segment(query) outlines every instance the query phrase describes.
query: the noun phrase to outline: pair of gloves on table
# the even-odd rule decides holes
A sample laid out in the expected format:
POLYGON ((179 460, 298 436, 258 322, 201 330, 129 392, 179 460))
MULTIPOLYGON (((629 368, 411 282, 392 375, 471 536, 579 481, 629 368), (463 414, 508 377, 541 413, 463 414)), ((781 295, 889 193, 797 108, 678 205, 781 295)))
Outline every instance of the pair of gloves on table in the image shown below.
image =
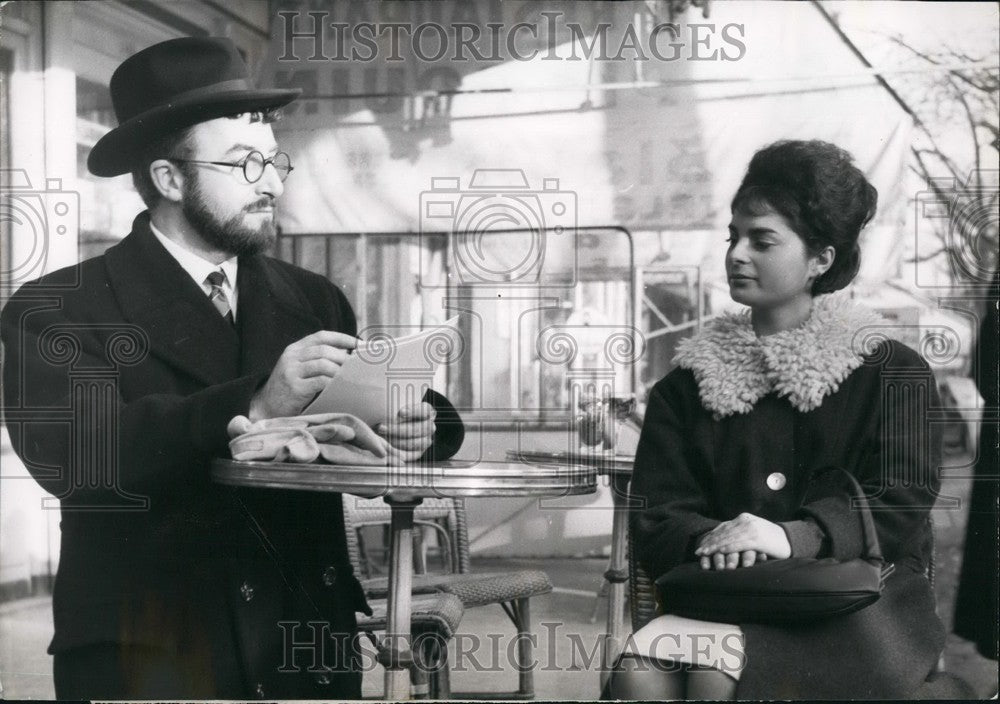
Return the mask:
POLYGON ((327 413, 251 421, 245 416, 235 416, 227 426, 231 456, 236 460, 247 460, 310 463, 319 459, 332 464, 373 465, 387 465, 389 456, 389 443, 355 415, 339 413, 327 413))

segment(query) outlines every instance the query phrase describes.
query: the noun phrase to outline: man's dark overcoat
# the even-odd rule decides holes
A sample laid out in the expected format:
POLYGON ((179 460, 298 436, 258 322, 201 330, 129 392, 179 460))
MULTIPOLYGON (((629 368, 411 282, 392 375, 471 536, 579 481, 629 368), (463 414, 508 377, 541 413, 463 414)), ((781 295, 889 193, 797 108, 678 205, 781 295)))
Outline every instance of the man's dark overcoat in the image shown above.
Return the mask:
MULTIPOLYGON (((307 671, 313 664, 310 648, 288 649, 286 644, 312 641, 321 628, 307 622, 330 622, 329 634, 353 634, 356 612, 369 608, 347 556, 340 494, 231 489, 210 480, 210 458, 228 456, 226 425, 233 416, 247 413, 252 395, 265 380, 286 346, 320 329, 356 334, 356 318, 343 293, 323 277, 266 256, 241 257, 238 273, 239 304, 236 328, 219 315, 207 296, 154 237, 145 212, 134 221, 132 233, 101 255, 23 286, 3 310, 4 399, 13 446, 41 486, 62 501, 60 563, 53 594, 55 630, 50 653, 103 643, 145 645, 182 655, 184 682, 179 695, 191 698, 354 698, 360 695, 360 673, 344 674, 344 639, 325 638, 322 656, 333 672, 307 671), (283 651, 296 653, 298 662, 282 663, 283 651), (283 663, 300 672, 278 672, 283 663)), ((461 442, 461 425, 443 420, 453 409, 438 396, 439 426, 434 452, 439 458, 453 453, 461 442)))

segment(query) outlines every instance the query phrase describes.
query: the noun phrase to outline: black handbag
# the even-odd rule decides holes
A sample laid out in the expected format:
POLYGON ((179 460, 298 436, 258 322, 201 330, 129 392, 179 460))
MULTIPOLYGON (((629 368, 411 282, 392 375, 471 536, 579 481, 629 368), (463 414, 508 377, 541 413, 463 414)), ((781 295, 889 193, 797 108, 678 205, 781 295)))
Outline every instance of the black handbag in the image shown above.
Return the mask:
POLYGON ((867 499, 854 477, 845 471, 853 486, 862 522, 865 553, 862 557, 841 561, 831 558, 792 558, 772 560, 730 570, 702 569, 698 562, 689 562, 672 569, 655 581, 664 612, 702 620, 732 623, 801 623, 852 613, 872 604, 880 597, 885 581, 895 567, 884 561, 867 499))

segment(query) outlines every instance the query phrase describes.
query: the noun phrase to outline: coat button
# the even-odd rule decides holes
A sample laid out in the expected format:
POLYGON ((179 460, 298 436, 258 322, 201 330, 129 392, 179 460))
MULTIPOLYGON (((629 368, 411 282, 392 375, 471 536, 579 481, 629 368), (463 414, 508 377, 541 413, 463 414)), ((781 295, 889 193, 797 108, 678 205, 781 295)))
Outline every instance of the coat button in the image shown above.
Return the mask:
POLYGON ((248 602, 252 600, 254 596, 254 588, 248 583, 244 581, 240 588, 240 592, 244 600, 248 602))
POLYGON ((779 472, 776 472, 769 475, 766 480, 767 487, 774 491, 778 491, 785 487, 787 481, 785 475, 779 472))
POLYGON ((264 698, 265 694, 264 687, 262 683, 257 683, 255 689, 255 693, 258 698, 264 698))
POLYGON ((322 580, 323 584, 328 587, 332 587, 336 583, 337 577, 337 572, 334 566, 328 566, 323 570, 322 580))
POLYGON ((315 678, 315 682, 320 685, 328 685, 332 682, 330 676, 326 673, 318 673, 315 678))

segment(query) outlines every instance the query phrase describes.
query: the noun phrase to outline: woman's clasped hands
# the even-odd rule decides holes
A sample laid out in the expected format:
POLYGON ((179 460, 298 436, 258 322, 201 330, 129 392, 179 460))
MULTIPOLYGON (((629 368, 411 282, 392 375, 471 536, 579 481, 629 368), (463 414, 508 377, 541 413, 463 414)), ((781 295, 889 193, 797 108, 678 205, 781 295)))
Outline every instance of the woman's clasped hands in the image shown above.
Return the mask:
POLYGON ((695 552, 703 569, 735 569, 739 567, 748 567, 768 559, 783 559, 791 556, 791 547, 784 529, 779 525, 758 516, 748 513, 742 513, 735 518, 721 523, 701 537, 695 552))

